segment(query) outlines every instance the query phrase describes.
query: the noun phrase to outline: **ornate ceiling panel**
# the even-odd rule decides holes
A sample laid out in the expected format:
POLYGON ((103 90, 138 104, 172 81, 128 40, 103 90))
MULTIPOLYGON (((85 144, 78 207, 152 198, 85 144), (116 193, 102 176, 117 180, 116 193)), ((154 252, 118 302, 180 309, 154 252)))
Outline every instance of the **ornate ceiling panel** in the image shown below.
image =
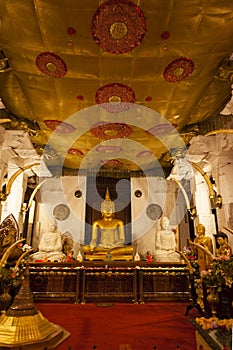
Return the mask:
MULTIPOLYGON (((0 1, 1 24, 0 47, 0 96, 12 121, 8 123, 2 123, 5 128, 26 128, 35 146, 41 152, 52 148, 56 157, 64 162, 65 167, 76 169, 80 167, 97 168, 101 166, 131 171, 141 169, 137 159, 143 159, 143 169, 153 166, 150 159, 151 154, 165 166, 170 164, 164 157, 173 146, 178 147, 177 138, 188 130, 190 137, 198 132, 196 125, 219 115, 231 98, 233 31, 233 6, 231 0, 189 1, 140 0, 136 1, 122 0, 97 1, 35 0, 22 1, 16 0, 0 1), (132 115, 123 118, 118 115, 125 112, 131 103, 136 110, 139 105, 138 118, 143 120, 142 124, 132 120, 132 115), (158 133, 164 132, 169 141, 164 143, 157 139, 158 133), (115 145, 105 144, 106 140, 117 139, 115 145), (84 123, 85 127, 80 135, 76 135, 77 130, 84 123), (153 125, 149 116, 151 109, 155 113, 153 125), (99 115, 94 116, 90 113, 79 114, 88 109, 99 115), (75 115, 76 123, 70 122, 69 118, 75 115), (158 114, 165 118, 166 123, 157 118, 158 114), (131 147, 125 140, 134 140, 131 147), (97 110, 92 107, 105 104, 97 110), (95 149, 103 146, 101 153, 95 149), (141 144, 141 148, 135 147, 135 143, 141 144), (173 135, 174 127, 178 135, 173 135), (28 125, 22 124, 22 119, 28 125)), ((186 132, 184 142, 188 146, 189 138, 186 132)))

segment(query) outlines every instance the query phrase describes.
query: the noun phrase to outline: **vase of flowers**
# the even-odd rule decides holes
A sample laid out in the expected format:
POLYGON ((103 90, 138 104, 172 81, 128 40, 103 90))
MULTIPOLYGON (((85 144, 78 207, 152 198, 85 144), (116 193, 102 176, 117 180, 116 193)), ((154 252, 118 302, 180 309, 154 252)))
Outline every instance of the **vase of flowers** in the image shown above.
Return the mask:
POLYGON ((12 301, 12 296, 11 291, 12 293, 13 288, 15 288, 19 282, 19 269, 16 267, 12 267, 7 264, 3 265, 0 269, 0 293, 1 291, 0 298, 0 303, 1 311, 5 311, 10 305, 12 301))
MULTIPOLYGON (((213 293, 218 295, 218 300, 220 304, 219 308, 221 311, 221 318, 219 314, 218 316, 222 319, 226 319, 231 317, 232 313, 232 292, 231 292, 233 285, 233 258, 224 258, 219 259, 217 258, 213 260, 213 261, 210 267, 207 271, 202 271, 201 276, 203 284, 206 289, 208 293, 207 302, 209 297, 210 304, 213 298, 213 293)), ((215 299, 215 303, 218 302, 215 299)), ((215 308, 217 305, 215 304, 215 308)))
POLYGON ((219 302, 219 297, 217 291, 218 286, 209 286, 209 291, 206 299, 210 306, 212 315, 214 318, 217 314, 217 313, 219 302))
POLYGON ((0 301, 1 313, 8 309, 12 302, 21 282, 22 275, 20 272, 24 271, 23 270, 23 266, 22 262, 25 257, 32 251, 31 247, 26 244, 22 246, 22 241, 24 241, 24 238, 12 244, 3 255, 0 261, 0 301), (10 255, 12 251, 17 245, 21 250, 21 254, 17 261, 13 265, 9 264, 7 260, 10 255))

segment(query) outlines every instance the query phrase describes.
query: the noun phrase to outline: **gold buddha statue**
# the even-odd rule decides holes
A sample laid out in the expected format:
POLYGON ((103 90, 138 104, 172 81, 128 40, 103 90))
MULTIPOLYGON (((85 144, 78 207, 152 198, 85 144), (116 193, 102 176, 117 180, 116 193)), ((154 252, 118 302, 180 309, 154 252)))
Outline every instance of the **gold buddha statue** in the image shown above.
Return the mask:
POLYGON ((200 272, 204 270, 207 270, 210 265, 213 259, 209 256, 214 253, 213 252, 213 248, 212 239, 208 236, 205 235, 205 227, 203 224, 199 223, 196 227, 196 231, 197 235, 194 240, 194 242, 190 241, 190 245, 191 245, 195 254, 197 254, 197 258, 200 272), (198 246, 201 246, 206 249, 206 251, 212 253, 209 255, 198 246))
POLYGON ((125 240, 124 225, 123 221, 114 217, 115 207, 114 202, 110 199, 109 190, 107 187, 105 198, 101 205, 101 210, 102 218, 97 220, 93 222, 92 229, 92 234, 91 241, 89 246, 85 245, 83 248, 84 256, 86 260, 132 260, 133 252, 133 247, 125 245, 125 240))

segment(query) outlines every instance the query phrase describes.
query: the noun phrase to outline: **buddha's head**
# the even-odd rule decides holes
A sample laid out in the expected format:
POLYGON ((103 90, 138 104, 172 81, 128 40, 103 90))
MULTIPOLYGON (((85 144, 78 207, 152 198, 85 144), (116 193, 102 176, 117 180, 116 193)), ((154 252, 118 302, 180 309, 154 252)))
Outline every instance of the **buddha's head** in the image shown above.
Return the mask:
POLYGON ((216 235, 217 239, 217 243, 219 244, 219 246, 225 245, 223 244, 228 244, 228 238, 227 234, 226 234, 222 232, 218 232, 217 237, 216 235))
POLYGON ((114 216, 115 210, 115 206, 113 201, 111 201, 108 188, 107 188, 105 196, 105 200, 102 202, 101 207, 101 213, 103 217, 109 218, 114 216))
POLYGON ((169 227, 169 219, 166 217, 162 217, 161 222, 161 228, 165 230, 166 228, 166 231, 169 227))
POLYGON ((205 234, 205 226, 203 224, 199 223, 196 227, 196 231, 198 236, 204 236, 205 234))
POLYGON ((52 232, 57 232, 57 227, 56 223, 51 223, 49 227, 49 231, 52 232))

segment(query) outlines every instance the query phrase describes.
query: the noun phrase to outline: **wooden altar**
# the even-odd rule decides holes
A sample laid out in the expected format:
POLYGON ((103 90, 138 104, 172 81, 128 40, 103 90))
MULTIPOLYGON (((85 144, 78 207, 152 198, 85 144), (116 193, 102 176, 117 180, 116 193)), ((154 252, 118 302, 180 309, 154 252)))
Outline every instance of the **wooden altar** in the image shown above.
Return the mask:
POLYGON ((148 301, 171 300, 189 300, 189 275, 186 265, 179 263, 149 263, 145 261, 112 261, 92 262, 87 261, 80 263, 29 263, 30 279, 30 285, 35 301, 64 302, 82 303, 91 302, 122 302, 143 303, 148 301))

